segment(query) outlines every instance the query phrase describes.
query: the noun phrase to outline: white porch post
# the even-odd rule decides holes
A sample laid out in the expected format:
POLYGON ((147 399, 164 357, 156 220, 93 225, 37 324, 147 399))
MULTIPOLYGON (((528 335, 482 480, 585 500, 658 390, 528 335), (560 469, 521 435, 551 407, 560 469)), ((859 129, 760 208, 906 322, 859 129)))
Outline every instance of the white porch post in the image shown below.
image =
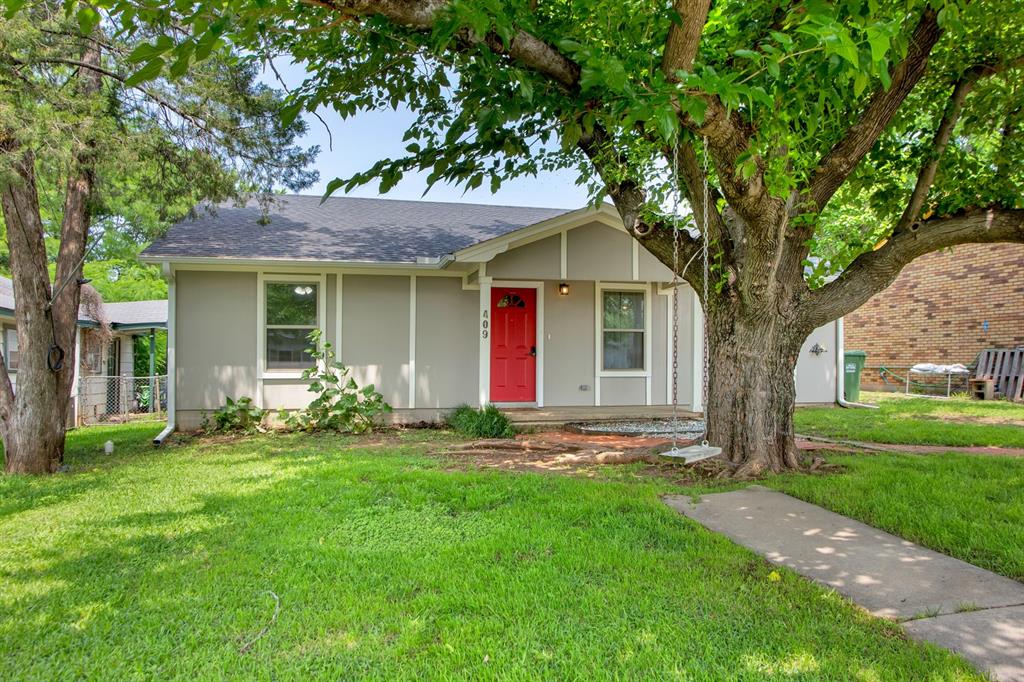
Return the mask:
POLYGON ((691 294, 693 363, 692 376, 692 411, 697 412, 702 412, 704 408, 702 391, 704 366, 703 367, 704 317, 700 301, 695 290, 690 289, 691 294))
POLYGON ((168 431, 176 427, 176 354, 175 350, 176 344, 176 283, 173 270, 168 267, 166 276, 168 285, 167 350, 166 359, 167 373, 166 386, 168 431))
POLYGON ((410 275, 409 323, 409 377, 408 396, 409 408, 413 410, 416 406, 416 343, 417 307, 417 275, 410 275))
POLYGON ((72 391, 72 408, 73 426, 78 427, 80 404, 80 378, 82 350, 82 338, 81 327, 76 326, 75 343, 74 372, 71 391, 72 391))
POLYGON ((479 406, 482 407, 489 402, 490 366, 490 355, 491 315, 490 309, 491 289, 491 278, 487 276, 485 264, 481 264, 478 278, 480 297, 479 344, 479 406))

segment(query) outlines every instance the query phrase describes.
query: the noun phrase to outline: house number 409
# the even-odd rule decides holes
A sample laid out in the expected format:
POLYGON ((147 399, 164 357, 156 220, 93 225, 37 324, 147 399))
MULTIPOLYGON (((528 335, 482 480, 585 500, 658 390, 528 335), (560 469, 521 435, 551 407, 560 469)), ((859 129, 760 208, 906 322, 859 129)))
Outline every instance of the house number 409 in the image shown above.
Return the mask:
POLYGON ((481 329, 481 335, 483 339, 487 339, 489 334, 488 329, 489 325, 488 316, 488 311, 484 310, 482 314, 481 329))

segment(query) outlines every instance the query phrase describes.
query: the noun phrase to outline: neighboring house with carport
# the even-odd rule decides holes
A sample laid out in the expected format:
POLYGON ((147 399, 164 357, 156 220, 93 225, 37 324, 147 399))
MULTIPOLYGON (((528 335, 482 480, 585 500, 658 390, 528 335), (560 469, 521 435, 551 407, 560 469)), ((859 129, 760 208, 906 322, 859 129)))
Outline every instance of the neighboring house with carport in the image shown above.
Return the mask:
MULTIPOLYGON (((318 328, 361 384, 373 383, 394 408, 396 421, 434 421, 459 404, 539 408, 586 408, 663 414, 672 397, 671 272, 627 233, 612 206, 568 210, 448 203, 291 195, 277 198, 265 218, 256 204, 220 207, 178 224, 143 252, 142 261, 160 265, 169 282, 170 424, 189 430, 229 398, 250 397, 262 408, 302 408, 311 398, 300 372, 311 364, 304 338, 318 328)), ((815 331, 805 344, 797 370, 799 403, 832 403, 836 396, 836 352, 841 341, 834 323, 815 331)), ((702 316, 695 293, 684 283, 679 301, 678 396, 682 410, 700 411, 702 316)))
MULTIPOLYGON (((71 394, 72 407, 71 424, 77 425, 124 418, 144 412, 161 413, 167 400, 150 401, 148 396, 166 394, 166 382, 155 376, 156 330, 167 328, 167 300, 103 303, 103 310, 110 324, 109 334, 102 331, 100 323, 80 308, 76 341, 77 354, 73 359, 76 379, 71 394), (139 336, 149 337, 149 376, 135 377, 135 339, 139 336)), ((12 383, 17 391, 17 372, 19 356, 19 344, 14 314, 16 302, 12 279, 0 276, 0 346, 12 383)))

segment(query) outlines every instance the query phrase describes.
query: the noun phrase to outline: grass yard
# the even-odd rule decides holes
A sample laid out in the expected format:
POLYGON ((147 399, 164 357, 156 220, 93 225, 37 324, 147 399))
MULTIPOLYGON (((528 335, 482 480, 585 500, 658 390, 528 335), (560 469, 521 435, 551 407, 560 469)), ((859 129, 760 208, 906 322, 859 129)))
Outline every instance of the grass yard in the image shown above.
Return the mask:
POLYGON ((802 408, 797 410, 794 424, 798 433, 853 440, 883 443, 958 446, 992 446, 1024 448, 1024 404, 1001 401, 978 401, 965 398, 938 399, 922 398, 907 398, 898 394, 873 393, 862 396, 862 401, 877 403, 879 409, 802 408))
POLYGON ((842 473, 815 476, 789 475, 769 480, 767 484, 795 496, 923 545, 1009 577, 1024 581, 1024 458, 953 454, 939 455, 860 454, 856 455, 826 455, 826 459, 845 468, 842 473))
POLYGON ((283 436, 189 443, 156 451, 147 444, 156 427, 136 426, 76 431, 69 439, 68 460, 73 472, 48 478, 0 478, 0 679, 88 679, 515 678, 619 678, 907 680, 980 679, 966 664, 944 651, 907 642, 895 626, 872 618, 832 594, 784 570, 775 573, 763 560, 668 510, 657 497, 669 484, 647 480, 599 480, 567 476, 457 470, 448 462, 425 455, 422 440, 440 437, 427 431, 388 437, 382 445, 359 439, 283 436), (99 451, 108 437, 118 445, 112 457, 99 451), (280 597, 280 612, 270 626, 275 604, 271 591, 280 597), (266 628, 266 634, 241 653, 266 628))

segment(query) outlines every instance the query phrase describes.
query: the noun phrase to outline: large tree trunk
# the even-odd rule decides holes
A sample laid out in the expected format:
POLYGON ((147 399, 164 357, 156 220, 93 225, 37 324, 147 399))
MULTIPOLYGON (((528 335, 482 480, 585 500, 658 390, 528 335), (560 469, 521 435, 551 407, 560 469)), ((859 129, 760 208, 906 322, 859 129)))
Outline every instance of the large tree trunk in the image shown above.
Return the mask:
MULTIPOLYGON (((69 390, 61 390, 59 373, 51 370, 48 359, 55 332, 52 311, 46 308, 52 294, 48 275, 43 226, 39 214, 34 172, 34 159, 31 153, 23 151, 16 165, 18 177, 2 188, 0 196, 10 249, 16 304, 15 312, 20 360, 17 370, 17 393, 13 393, 6 366, 0 374, 0 434, 3 438, 6 472, 36 474, 57 472, 62 463, 69 390)), ((62 372, 73 372, 73 363, 66 362, 62 372)))
POLYGON ((741 478, 755 477, 766 473, 798 468, 800 464, 794 440, 793 413, 795 405, 795 368, 801 346, 807 334, 789 325, 773 309, 761 315, 743 314, 722 305, 708 314, 709 384, 705 414, 707 419, 709 443, 722 448, 729 460, 737 465, 735 476, 741 478))
MULTIPOLYGON (((89 224, 96 150, 89 126, 84 124, 82 139, 73 150, 73 163, 68 174, 61 228, 61 243, 57 259, 55 286, 51 285, 48 268, 44 227, 40 214, 33 152, 17 140, 16 131, 0 131, 0 153, 11 155, 13 174, 0 188, 0 204, 6 225, 16 305, 15 316, 20 354, 15 395, 5 361, 0 359, 0 434, 4 443, 6 472, 36 474, 57 472, 63 463, 64 445, 77 348, 75 343, 80 295, 80 280, 89 224)), ((103 85, 98 69, 82 68, 77 75, 77 90, 86 111, 103 85)), ((87 40, 81 59, 83 65, 100 65, 100 42, 87 40)))

